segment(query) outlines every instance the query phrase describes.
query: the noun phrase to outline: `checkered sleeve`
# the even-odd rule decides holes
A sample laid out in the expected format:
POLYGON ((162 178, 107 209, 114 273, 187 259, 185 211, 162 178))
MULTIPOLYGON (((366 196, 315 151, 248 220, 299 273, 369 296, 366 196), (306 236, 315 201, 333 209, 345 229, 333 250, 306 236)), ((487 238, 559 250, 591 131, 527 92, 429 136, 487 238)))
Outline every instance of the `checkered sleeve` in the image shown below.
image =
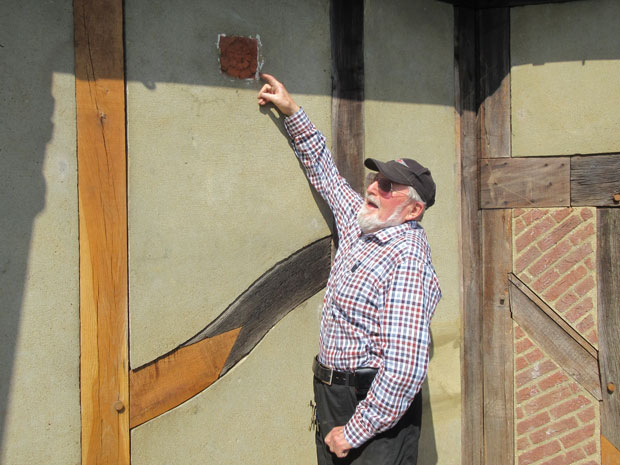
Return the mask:
POLYGON ((329 205, 335 217, 339 230, 352 216, 357 214, 362 202, 361 196, 353 190, 345 179, 341 177, 334 162, 323 135, 310 121, 303 109, 301 109, 293 115, 285 119, 284 123, 291 140, 294 152, 305 168, 308 179, 317 191, 329 205))
POLYGON ((397 265, 386 287, 384 295, 384 307, 381 311, 380 322, 380 338, 383 361, 366 397, 358 406, 354 415, 345 426, 345 438, 354 447, 358 447, 375 435, 394 426, 406 411, 420 388, 426 376, 429 355, 428 351, 430 340, 429 326, 432 315, 441 295, 437 278, 431 263, 408 256, 397 265))

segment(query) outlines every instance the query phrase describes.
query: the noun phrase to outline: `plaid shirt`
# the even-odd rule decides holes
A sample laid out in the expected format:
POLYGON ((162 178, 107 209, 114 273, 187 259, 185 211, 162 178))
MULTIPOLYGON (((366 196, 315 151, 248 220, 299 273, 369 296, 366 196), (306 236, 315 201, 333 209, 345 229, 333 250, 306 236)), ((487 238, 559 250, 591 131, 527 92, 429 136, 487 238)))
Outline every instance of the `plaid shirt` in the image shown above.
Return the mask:
POLYGON ((432 264, 430 250, 424 230, 417 222, 411 221, 370 234, 362 234, 357 221, 357 214, 364 201, 339 174, 322 135, 309 120, 304 111, 300 111, 285 120, 285 126, 292 139, 294 151, 304 166, 311 183, 328 203, 335 217, 339 238, 339 246, 327 285, 321 321, 319 359, 324 364, 340 371, 352 371, 360 367, 375 367, 378 372, 365 399, 359 403, 354 415, 345 426, 345 438, 354 447, 358 447, 375 435, 394 426, 407 409, 421 386, 426 376, 430 338, 429 325, 436 306, 441 296, 439 283, 432 264))

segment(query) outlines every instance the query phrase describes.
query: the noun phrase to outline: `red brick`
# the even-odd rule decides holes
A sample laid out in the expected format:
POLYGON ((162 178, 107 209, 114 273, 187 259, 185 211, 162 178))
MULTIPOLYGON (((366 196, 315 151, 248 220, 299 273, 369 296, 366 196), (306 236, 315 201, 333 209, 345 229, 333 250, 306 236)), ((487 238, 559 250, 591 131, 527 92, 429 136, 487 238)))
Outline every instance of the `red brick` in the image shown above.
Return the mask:
POLYGON ((595 429, 595 424, 591 423, 579 429, 564 436, 560 440, 565 448, 571 447, 585 440, 590 438, 594 435, 595 429))
POLYGON ((517 422, 517 434, 520 435, 532 431, 537 428, 541 427, 548 423, 550 420, 549 414, 545 411, 532 417, 529 417, 523 421, 517 422))
POLYGON ((540 360, 544 357, 544 355, 540 349, 536 348, 535 349, 526 354, 525 356, 530 363, 533 363, 540 360))
POLYGON ((517 419, 522 419, 524 415, 523 413, 523 409, 520 407, 518 407, 514 410, 516 410, 517 419))
POLYGON ((586 257, 585 263, 589 270, 593 271, 594 269, 594 262, 592 258, 588 257, 587 259, 586 257))
POLYGON ((523 217, 523 219, 528 226, 543 217, 547 214, 549 210, 547 209, 530 209, 523 217))
POLYGON ((560 223, 563 220, 573 212, 573 208, 557 208, 559 209, 555 209, 552 215, 556 222, 560 223))
POLYGON ((594 326, 594 320, 592 316, 592 314, 589 314, 581 321, 576 325, 576 329, 582 334, 585 334, 590 329, 594 326))
POLYGON ((548 425, 545 427, 536 431, 529 435, 529 437, 533 444, 537 444, 543 441, 551 439, 552 437, 569 430, 577 428, 579 425, 575 417, 572 416, 567 418, 548 425))
POLYGON ((526 230, 516 239, 515 244, 518 252, 520 252, 533 242, 543 237, 543 241, 547 236, 543 235, 554 227, 555 223, 551 217, 548 216, 543 218, 543 219, 526 230))
POLYGON ((514 229, 513 231, 514 237, 518 237, 518 236, 526 227, 526 225, 523 219, 519 218, 515 220, 514 225, 514 229))
POLYGON ((527 387, 520 390, 516 392, 516 399, 518 403, 521 403, 528 400, 534 396, 540 393, 539 387, 535 386, 530 386, 532 387, 527 387))
POLYGON ((516 339, 519 339, 525 336, 526 334, 523 329, 519 326, 517 325, 515 328, 515 330, 514 335, 516 339))
POLYGON ((524 406, 525 413, 532 414, 570 397, 573 394, 568 386, 562 386, 543 395, 535 397, 524 406))
POLYGON ((517 274, 520 273, 535 260, 540 256, 540 252, 537 247, 534 245, 529 248, 522 254, 518 257, 515 263, 515 270, 517 274))
POLYGON ((581 449, 574 449, 563 455, 557 456, 547 461, 541 463, 540 465, 571 465, 586 457, 584 453, 581 449))
POLYGON ((556 269, 557 269, 559 273, 563 274, 576 265, 591 253, 593 253, 592 247, 590 242, 586 242, 580 246, 575 250, 568 255, 559 262, 556 269))
POLYGON ((594 234, 595 230, 594 226, 592 222, 591 222, 582 227, 581 227, 571 234, 569 237, 570 240, 573 245, 577 245, 578 244, 587 238, 592 236, 594 234))
POLYGON ((593 303, 591 298, 588 297, 584 299, 565 314, 566 318, 571 322, 576 321, 588 312, 593 309, 593 303))
POLYGON ((587 273, 585 266, 580 266, 569 273, 563 277, 550 289, 542 296, 549 301, 554 301, 570 288, 574 284, 584 277, 587 273))
POLYGON ((581 464, 579 465, 600 465, 600 462, 592 460, 590 460, 581 464))
POLYGON ((526 339, 519 340, 515 345, 515 351, 520 354, 524 352, 530 348, 534 346, 529 338, 524 338, 526 339))
POLYGON ((585 221, 593 217, 593 214, 592 209, 588 208, 583 208, 580 213, 583 220, 585 221))
POLYGON ((586 337, 586 338, 591 344, 596 345, 598 344, 598 339, 597 330, 595 327, 586 337))
POLYGON ((517 441, 517 450, 524 450, 528 448, 530 444, 528 438, 526 437, 520 437, 517 441))
POLYGON ((521 274, 519 277, 524 283, 529 285, 531 283, 532 279, 529 275, 525 274, 521 274))
POLYGON ((547 235, 538 242, 539 248, 544 251, 556 244, 564 237, 577 227, 581 223, 581 219, 576 215, 571 215, 564 221, 555 228, 551 233, 547 235))
POLYGON ((564 240, 548 251, 528 270, 531 274, 538 275, 547 269, 550 265, 554 263, 564 255, 571 249, 571 245, 568 240, 564 240))
POLYGON ((521 387, 533 380, 551 371, 556 369, 558 367, 550 360, 548 359, 542 362, 536 363, 528 369, 521 372, 516 375, 516 381, 517 387, 521 387))
POLYGON ((572 306, 579 299, 577 295, 571 292, 569 292, 562 296, 562 298, 558 300, 555 304, 555 309, 560 312, 563 312, 572 306))
POLYGON ((553 442, 542 445, 532 450, 522 454, 518 455, 518 465, 528 465, 532 463, 540 460, 546 457, 554 454, 560 451, 561 447, 559 441, 553 441, 553 442))
POLYGON ((587 293, 592 289, 594 288, 595 284, 594 280, 593 280, 592 276, 589 276, 581 282, 574 287, 575 291, 581 296, 585 295, 587 293))
POLYGON ((522 356, 515 359, 515 368, 516 372, 517 372, 529 366, 529 363, 525 357, 522 356))
POLYGON ((516 218, 520 216, 524 213, 526 212, 526 210, 521 208, 516 208, 512 210, 513 216, 513 218, 516 218))
POLYGON ((589 455, 595 454, 597 451, 597 445, 595 441, 590 441, 583 446, 584 451, 589 455))
POLYGON ((532 287, 536 292, 540 293, 546 289, 554 283, 561 276, 558 272, 553 269, 546 272, 537 280, 533 283, 532 287))
POLYGON ((561 371, 557 371, 539 382, 538 387, 543 391, 562 383, 568 380, 568 377, 561 371))
POLYGON ((584 423, 588 422, 594 419, 595 417, 595 410, 593 406, 590 407, 586 409, 585 409, 578 413, 578 416, 580 420, 584 423))
POLYGON ((581 395, 575 398, 566 401, 554 407, 550 411, 552 418, 559 418, 567 414, 575 411, 591 403, 586 397, 581 395))

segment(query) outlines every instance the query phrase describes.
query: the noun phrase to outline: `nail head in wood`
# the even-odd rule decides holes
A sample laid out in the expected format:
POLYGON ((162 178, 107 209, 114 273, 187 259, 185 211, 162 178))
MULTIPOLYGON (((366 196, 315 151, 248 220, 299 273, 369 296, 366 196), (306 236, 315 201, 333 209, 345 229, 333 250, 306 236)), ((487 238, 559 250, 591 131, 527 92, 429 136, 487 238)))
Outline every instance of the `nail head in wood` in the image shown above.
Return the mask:
POLYGON ((616 195, 615 193, 613 197, 615 202, 620 202, 620 193, 617 193, 616 195))
POLYGON ((610 394, 614 392, 615 392, 616 388, 614 383, 613 382, 609 382, 607 385, 607 389, 610 394))
POLYGON ((118 412, 120 413, 124 411, 125 407, 123 402, 119 400, 113 404, 114 409, 118 412))

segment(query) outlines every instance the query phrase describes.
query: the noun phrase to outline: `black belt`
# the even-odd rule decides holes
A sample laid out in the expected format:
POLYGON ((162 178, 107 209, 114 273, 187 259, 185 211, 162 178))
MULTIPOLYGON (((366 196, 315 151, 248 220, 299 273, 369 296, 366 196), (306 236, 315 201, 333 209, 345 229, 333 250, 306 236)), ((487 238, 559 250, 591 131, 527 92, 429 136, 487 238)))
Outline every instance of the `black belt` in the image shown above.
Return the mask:
POLYGON ((374 368, 365 367, 356 369, 355 372, 344 372, 335 370, 320 363, 316 356, 313 361, 313 367, 312 367, 314 375, 317 379, 325 384, 330 385, 334 384, 345 385, 354 387, 359 391, 367 391, 369 388, 378 370, 374 368))

